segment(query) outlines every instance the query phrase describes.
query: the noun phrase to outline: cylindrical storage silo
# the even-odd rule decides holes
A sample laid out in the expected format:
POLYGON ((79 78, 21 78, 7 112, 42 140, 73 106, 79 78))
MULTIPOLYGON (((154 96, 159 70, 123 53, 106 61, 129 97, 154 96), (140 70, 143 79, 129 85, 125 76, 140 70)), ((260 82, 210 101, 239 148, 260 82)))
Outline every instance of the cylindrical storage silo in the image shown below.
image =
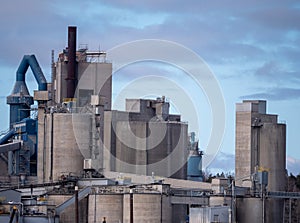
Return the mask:
POLYGON ((92 123, 90 114, 82 114, 60 113, 54 113, 48 115, 47 124, 48 128, 48 133, 46 133, 48 149, 47 150, 48 161, 47 170, 50 179, 56 180, 60 178, 60 176, 72 173, 73 174, 78 175, 82 172, 83 168, 83 163, 84 159, 85 151, 89 151, 91 140, 91 129, 92 123), (77 132, 80 131, 80 134, 77 132))
POLYGON ((202 181, 202 156, 198 153, 196 151, 191 155, 189 156, 187 168, 187 172, 188 180, 201 181, 202 181))
MULTIPOLYGON (((268 172, 268 180, 267 191, 285 191, 287 186, 286 165, 286 124, 281 124, 265 123, 260 129, 260 158, 259 163, 262 168, 266 168, 268 172)), ((266 203, 266 222, 275 222, 279 219, 283 219, 283 214, 284 204, 283 200, 277 199, 269 199, 266 203)))
POLYGON ((38 179, 40 183, 59 180, 61 176, 67 174, 78 175, 82 174, 84 158, 90 157, 92 138, 92 114, 53 113, 43 114, 39 111, 38 130, 38 179))

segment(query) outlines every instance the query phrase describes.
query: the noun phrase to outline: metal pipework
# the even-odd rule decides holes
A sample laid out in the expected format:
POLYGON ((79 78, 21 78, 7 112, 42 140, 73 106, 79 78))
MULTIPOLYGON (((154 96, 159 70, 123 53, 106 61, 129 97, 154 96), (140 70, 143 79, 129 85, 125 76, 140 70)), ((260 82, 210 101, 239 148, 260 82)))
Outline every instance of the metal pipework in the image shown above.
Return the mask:
POLYGON ((12 129, 4 135, 0 140, 0 145, 4 144, 5 143, 15 134, 15 130, 13 129, 12 129))
POLYGON ((43 73, 39 65, 35 56, 36 55, 25 55, 22 60, 17 71, 16 81, 25 81, 25 73, 26 73, 29 66, 30 66, 36 80, 38 84, 38 90, 42 91, 47 90, 47 82, 43 73))
POLYGON ((22 60, 18 68, 16 75, 16 81, 12 93, 7 98, 7 102, 10 106, 10 127, 12 128, 13 124, 20 121, 25 118, 30 117, 30 107, 33 103, 33 97, 29 93, 25 80, 25 75, 28 68, 30 66, 36 80, 38 84, 38 89, 41 91, 47 91, 47 82, 41 69, 34 55, 25 55, 22 60))
POLYGON ((72 26, 71 26, 69 27, 68 28, 68 64, 67 68, 68 70, 68 74, 66 79, 67 83, 67 98, 74 98, 74 94, 75 94, 77 80, 76 75, 76 34, 77 28, 72 26))

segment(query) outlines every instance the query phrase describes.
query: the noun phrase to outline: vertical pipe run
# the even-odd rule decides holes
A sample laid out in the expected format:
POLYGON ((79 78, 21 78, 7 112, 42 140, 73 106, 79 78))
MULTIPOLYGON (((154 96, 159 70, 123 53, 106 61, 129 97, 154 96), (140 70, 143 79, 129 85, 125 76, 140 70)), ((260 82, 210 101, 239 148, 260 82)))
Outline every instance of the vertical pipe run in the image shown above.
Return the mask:
POLYGON ((133 189, 130 189, 130 223, 133 223, 133 189))
POLYGON ((55 87, 56 83, 56 71, 54 59, 54 50, 52 50, 51 53, 51 84, 52 82, 51 87, 51 105, 54 105, 56 100, 55 92, 56 86, 55 87))
POLYGON ((263 192, 262 197, 262 223, 265 223, 265 197, 263 192))
POLYGON ((78 186, 75 186, 75 223, 79 223, 79 217, 78 202, 79 202, 78 195, 78 186))
MULTIPOLYGON (((171 127, 169 123, 166 123, 167 127, 167 134, 166 132, 167 136, 167 155, 169 158, 172 152, 172 140, 171 131, 171 127)), ((167 175, 170 176, 175 174, 176 173, 172 173, 172 160, 169 160, 168 162, 167 171, 167 175)), ((176 176, 175 178, 177 178, 176 176)))
POLYGON ((46 172, 46 166, 45 168, 46 164, 46 138, 47 122, 47 117, 45 113, 44 115, 44 122, 43 137, 43 150, 42 161, 43 165, 42 169, 43 177, 43 182, 42 180, 43 184, 45 182, 46 172))
POLYGON ((164 222, 163 221, 163 195, 161 192, 160 203, 160 216, 161 214, 160 219, 160 223, 164 222))
POLYGON ((51 115, 51 125, 50 142, 50 176, 49 178, 52 183, 53 181, 53 162, 54 156, 53 158, 54 148, 53 144, 54 140, 54 115, 53 106, 50 111, 51 115))
POLYGON ((96 223, 96 215, 97 217, 96 213, 97 215, 96 211, 97 213, 97 208, 96 197, 96 193, 95 191, 94 200, 94 223, 96 223))
POLYGON ((68 28, 68 67, 67 65, 68 70, 68 74, 66 79, 67 83, 67 98, 74 98, 74 95, 76 87, 76 83, 77 81, 75 71, 76 73, 76 32, 77 28, 72 26, 71 26, 69 27, 68 28))
POLYGON ((232 192, 231 197, 232 195, 231 202, 231 222, 234 223, 236 222, 236 213, 235 198, 235 180, 233 180, 232 183, 232 192))
MULTIPOLYGON (((86 205, 86 211, 85 209, 86 213, 85 218, 85 222, 88 222, 89 220, 89 205, 86 205)), ((86 197, 87 201, 87 204, 89 204, 90 198, 89 200, 89 196, 86 197)))

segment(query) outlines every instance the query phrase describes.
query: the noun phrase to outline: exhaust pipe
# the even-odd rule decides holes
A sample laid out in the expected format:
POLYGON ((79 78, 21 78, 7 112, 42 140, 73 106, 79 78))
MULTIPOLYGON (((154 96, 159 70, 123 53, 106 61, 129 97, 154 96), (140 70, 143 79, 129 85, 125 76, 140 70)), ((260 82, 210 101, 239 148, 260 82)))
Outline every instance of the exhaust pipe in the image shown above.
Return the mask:
POLYGON ((74 96, 76 88, 77 81, 76 74, 76 37, 77 27, 71 26, 69 27, 68 28, 68 67, 67 65, 68 72, 66 80, 67 82, 67 98, 74 98, 74 96))

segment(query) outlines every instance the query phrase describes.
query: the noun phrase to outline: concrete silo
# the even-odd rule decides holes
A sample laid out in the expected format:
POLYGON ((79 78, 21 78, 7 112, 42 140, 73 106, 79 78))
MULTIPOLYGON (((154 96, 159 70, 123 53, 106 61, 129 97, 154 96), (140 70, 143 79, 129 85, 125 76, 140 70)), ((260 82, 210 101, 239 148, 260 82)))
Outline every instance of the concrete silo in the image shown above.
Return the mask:
POLYGON ((173 115, 169 114, 169 103, 160 98, 156 100, 134 99, 126 99, 126 105, 127 111, 105 111, 105 136, 104 140, 105 148, 104 153, 105 161, 104 168, 111 171, 133 173, 151 176, 153 175, 177 178, 182 179, 186 179, 186 165, 188 153, 187 148, 187 123, 181 122, 179 115, 173 115))
MULTIPOLYGON (((252 187, 253 190, 253 178, 254 174, 261 170, 266 170, 268 173, 268 180, 267 191, 286 191, 286 171, 286 125, 278 122, 277 115, 266 114, 266 101, 258 100, 245 100, 241 103, 236 103, 236 166, 235 168, 236 186, 252 187)), ((266 222, 277 222, 278 219, 283 219, 283 200, 269 198, 265 204, 265 218, 266 222)), ((243 201, 246 208, 247 198, 243 201)), ((249 217, 251 220, 251 216, 245 215, 245 218, 249 217)), ((247 211, 244 213, 252 213, 247 211)))

